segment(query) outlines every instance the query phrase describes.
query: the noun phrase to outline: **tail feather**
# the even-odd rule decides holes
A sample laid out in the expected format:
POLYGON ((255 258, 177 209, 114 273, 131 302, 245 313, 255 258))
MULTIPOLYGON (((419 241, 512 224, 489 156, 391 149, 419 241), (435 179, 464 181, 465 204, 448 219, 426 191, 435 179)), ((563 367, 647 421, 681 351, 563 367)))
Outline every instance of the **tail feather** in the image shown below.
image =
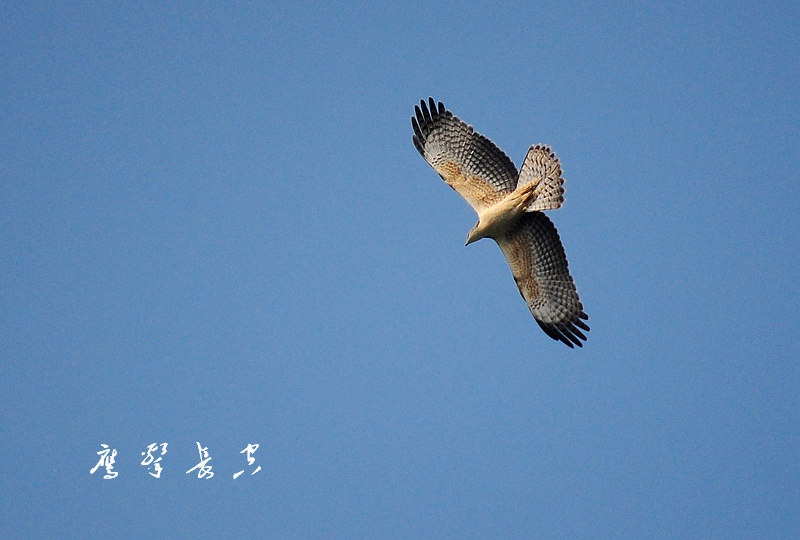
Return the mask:
POLYGON ((529 150, 521 167, 517 185, 517 189, 527 184, 532 184, 535 201, 527 208, 527 212, 555 209, 560 208, 564 201, 563 192, 564 194, 563 184, 564 180, 561 176, 561 167, 558 159, 547 145, 534 145, 529 150))

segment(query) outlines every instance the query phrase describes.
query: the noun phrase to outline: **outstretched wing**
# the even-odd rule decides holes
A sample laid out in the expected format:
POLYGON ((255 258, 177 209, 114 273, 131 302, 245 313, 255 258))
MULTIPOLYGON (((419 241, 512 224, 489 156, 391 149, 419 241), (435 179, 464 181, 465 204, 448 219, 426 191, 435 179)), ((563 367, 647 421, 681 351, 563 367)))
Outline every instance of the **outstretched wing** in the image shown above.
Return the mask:
POLYGON ((521 167, 517 187, 529 184, 534 184, 534 202, 526 211, 540 211, 560 208, 564 200, 563 178, 561 178, 561 166, 558 159, 549 147, 545 145, 534 145, 529 150, 521 167))
POLYGON ((519 226, 505 236, 496 239, 507 260, 520 292, 536 321, 548 336, 561 341, 570 347, 581 346, 586 337, 580 330, 589 331, 588 325, 582 321, 589 319, 584 311, 568 268, 568 262, 556 228, 547 216, 539 211, 524 214, 519 226))
POLYGON ((414 132, 413 141, 418 151, 449 185, 455 190, 478 212, 496 203, 516 188, 518 173, 511 159, 487 138, 474 131, 472 127, 463 122, 446 109, 440 101, 437 105, 433 98, 429 98, 430 109, 423 99, 419 106, 415 106, 415 115, 411 120, 414 132))

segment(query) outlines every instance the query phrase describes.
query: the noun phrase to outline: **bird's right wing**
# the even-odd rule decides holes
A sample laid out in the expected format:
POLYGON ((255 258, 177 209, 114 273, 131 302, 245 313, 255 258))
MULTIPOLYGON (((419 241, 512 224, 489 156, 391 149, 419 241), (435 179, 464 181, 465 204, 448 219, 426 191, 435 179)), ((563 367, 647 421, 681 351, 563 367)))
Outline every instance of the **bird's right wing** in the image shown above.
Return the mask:
POLYGON ((519 225, 508 234, 496 240, 506 258, 521 294, 533 316, 544 332, 553 339, 561 341, 570 347, 581 346, 586 337, 581 330, 590 331, 584 320, 588 318, 579 299, 575 285, 569 271, 565 252, 556 229, 548 217, 539 211, 524 214, 519 225))
POLYGON ((430 109, 423 99, 419 106, 415 106, 415 116, 411 118, 412 126, 414 131, 413 142, 418 151, 449 185, 455 190, 478 212, 498 202, 506 195, 515 189, 518 177, 517 169, 509 157, 487 138, 474 131, 472 127, 463 122, 446 109, 440 101, 437 105, 433 98, 429 98, 430 109))

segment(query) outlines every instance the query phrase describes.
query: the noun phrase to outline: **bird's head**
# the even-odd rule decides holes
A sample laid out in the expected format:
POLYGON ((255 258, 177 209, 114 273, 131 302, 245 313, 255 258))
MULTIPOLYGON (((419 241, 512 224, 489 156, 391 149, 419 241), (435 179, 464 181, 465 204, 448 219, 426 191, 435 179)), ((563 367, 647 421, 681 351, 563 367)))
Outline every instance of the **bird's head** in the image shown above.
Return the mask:
POLYGON ((467 238, 466 242, 465 247, 472 243, 485 237, 484 231, 480 228, 480 222, 478 222, 470 231, 467 238))

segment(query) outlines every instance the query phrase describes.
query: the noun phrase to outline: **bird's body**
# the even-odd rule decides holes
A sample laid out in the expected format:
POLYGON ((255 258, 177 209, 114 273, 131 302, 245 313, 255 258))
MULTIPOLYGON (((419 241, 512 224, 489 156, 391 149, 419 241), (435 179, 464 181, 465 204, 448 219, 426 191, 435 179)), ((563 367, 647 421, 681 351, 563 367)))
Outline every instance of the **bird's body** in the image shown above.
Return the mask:
POLYGON ((469 234, 466 245, 483 238, 489 238, 496 239, 504 236, 516 227, 530 204, 535 198, 532 184, 528 184, 518 188, 493 205, 485 208, 478 215, 479 221, 469 234))
POLYGON ((520 292, 536 321, 547 335, 570 346, 581 345, 586 338, 581 330, 588 331, 587 318, 568 268, 567 260, 556 229, 542 211, 559 208, 563 202, 563 180, 558 160, 548 147, 539 144, 530 148, 519 172, 509 158, 488 139, 447 111, 442 103, 429 98, 429 105, 421 101, 412 120, 414 146, 445 181, 471 205, 478 215, 478 222, 468 235, 467 245, 483 238, 493 238, 504 253, 520 292))

